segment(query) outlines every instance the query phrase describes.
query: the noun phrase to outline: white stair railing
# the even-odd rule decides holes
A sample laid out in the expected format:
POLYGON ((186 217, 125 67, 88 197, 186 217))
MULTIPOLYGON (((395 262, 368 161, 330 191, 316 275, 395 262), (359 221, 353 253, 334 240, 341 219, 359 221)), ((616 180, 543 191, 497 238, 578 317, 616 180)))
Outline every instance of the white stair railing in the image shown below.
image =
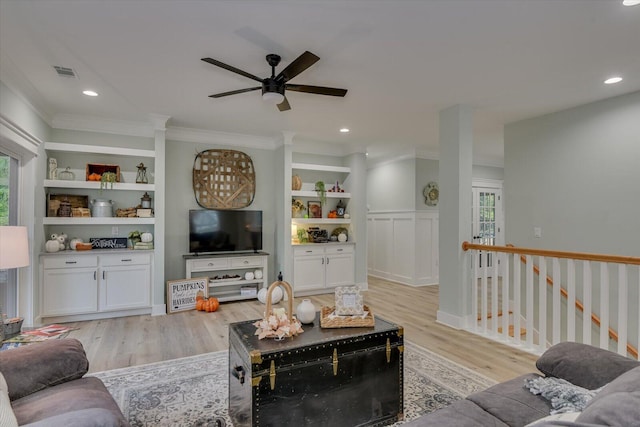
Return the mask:
POLYGON ((548 347, 561 341, 581 342, 601 347, 635 359, 639 359, 637 348, 640 337, 640 257, 632 257, 556 251, 500 246, 481 245, 464 242, 462 246, 470 258, 471 320, 467 328, 472 332, 538 354, 545 351, 548 347))

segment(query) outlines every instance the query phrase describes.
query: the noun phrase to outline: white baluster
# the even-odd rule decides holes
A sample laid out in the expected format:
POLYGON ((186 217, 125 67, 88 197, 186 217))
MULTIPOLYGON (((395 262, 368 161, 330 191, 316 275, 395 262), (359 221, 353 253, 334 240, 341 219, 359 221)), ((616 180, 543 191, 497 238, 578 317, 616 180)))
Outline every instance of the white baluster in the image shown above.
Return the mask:
POLYGON ((488 252, 484 251, 481 255, 482 263, 483 267, 482 272, 482 292, 481 290, 482 303, 481 312, 482 310, 481 319, 482 317, 481 328, 483 333, 487 333, 487 326, 488 304, 488 299, 487 272, 488 268, 487 264, 488 258, 488 252))
POLYGON ((502 254, 503 258, 504 274, 502 282, 502 309, 503 313, 502 320, 502 334, 505 341, 509 339, 509 321, 510 323, 509 305, 510 267, 510 262, 520 261, 516 257, 509 254, 502 254))
MULTIPOLYGON (((526 299, 525 303, 526 309, 525 313, 526 335, 526 344, 528 348, 533 348, 533 341, 534 307, 534 278, 533 280, 534 272, 534 265, 532 256, 527 255, 526 260, 526 293, 525 297, 526 299)), ((514 331, 514 335, 516 334, 521 338, 519 329, 514 331)))
POLYGON ((491 327, 494 334, 498 334, 498 319, 499 307, 498 303, 499 291, 499 257, 497 252, 494 252, 492 256, 493 262, 492 287, 492 297, 491 312, 493 313, 492 320, 492 325, 491 327))
POLYGON ((591 344, 591 338, 592 324, 591 320, 592 306, 592 273, 590 261, 583 261, 583 333, 583 338, 582 342, 586 344, 591 344))
POLYGON ((628 303, 627 299, 628 295, 627 276, 627 272, 626 265, 622 264, 618 264, 618 284, 619 282, 618 291, 618 341, 617 352, 623 356, 627 355, 626 347, 628 334, 627 331, 627 325, 628 303))
POLYGON ((575 261, 572 259, 567 259, 567 294, 568 292, 567 301, 567 341, 575 342, 575 319, 576 315, 575 310, 576 290, 575 277, 575 261))
POLYGON ((560 342, 561 337, 560 333, 561 327, 561 294, 560 290, 561 286, 560 281, 560 264, 558 258, 553 258, 552 269, 553 288, 552 293, 553 298, 552 302, 553 306, 552 325, 552 344, 556 344, 560 342))
POLYGON ((514 287, 513 320, 514 339, 519 344, 519 338, 516 339, 516 331, 520 331, 521 301, 521 260, 519 254, 514 254, 514 287))
POLYGON ((600 263, 600 298, 601 302, 600 311, 601 322, 600 327, 600 347, 604 349, 609 349, 609 337, 608 333, 609 323, 609 284, 608 265, 605 263, 600 263))
POLYGON ((538 327, 539 333, 539 337, 538 348, 540 352, 546 351, 547 313, 547 268, 546 261, 542 256, 539 265, 539 280, 538 284, 539 288, 539 323, 538 327))
POLYGON ((472 331, 478 331, 478 293, 479 271, 478 264, 479 255, 479 251, 471 250, 472 261, 473 269, 472 280, 473 280, 471 288, 472 290, 472 298, 471 302, 472 306, 472 331))

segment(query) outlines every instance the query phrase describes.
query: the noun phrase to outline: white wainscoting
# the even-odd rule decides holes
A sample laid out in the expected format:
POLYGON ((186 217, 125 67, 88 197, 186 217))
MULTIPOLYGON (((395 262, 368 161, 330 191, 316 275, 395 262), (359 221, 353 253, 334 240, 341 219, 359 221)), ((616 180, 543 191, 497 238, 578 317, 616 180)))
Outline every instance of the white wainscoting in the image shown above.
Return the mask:
POLYGON ((438 237, 438 212, 424 211, 395 211, 393 212, 369 212, 367 219, 368 257, 368 274, 374 276, 413 286, 420 286, 438 284, 439 278, 438 237))

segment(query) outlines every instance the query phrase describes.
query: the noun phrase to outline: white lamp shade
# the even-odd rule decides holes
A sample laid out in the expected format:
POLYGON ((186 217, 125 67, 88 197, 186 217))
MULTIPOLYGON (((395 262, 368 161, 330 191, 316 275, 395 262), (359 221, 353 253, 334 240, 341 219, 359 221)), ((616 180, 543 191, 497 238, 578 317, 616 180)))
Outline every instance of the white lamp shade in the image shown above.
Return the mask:
POLYGON ((29 253, 27 228, 23 226, 0 226, 0 269, 6 269, 22 267, 29 265, 29 253))

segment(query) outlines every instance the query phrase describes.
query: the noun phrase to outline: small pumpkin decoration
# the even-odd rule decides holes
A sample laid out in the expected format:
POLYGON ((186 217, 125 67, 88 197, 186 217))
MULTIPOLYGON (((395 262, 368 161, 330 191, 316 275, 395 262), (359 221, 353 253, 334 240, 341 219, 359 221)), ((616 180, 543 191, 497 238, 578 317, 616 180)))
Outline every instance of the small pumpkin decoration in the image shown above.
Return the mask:
POLYGON ((219 300, 214 297, 210 297, 207 299, 201 296, 196 296, 196 310, 200 311, 211 312, 216 312, 219 307, 219 300))

